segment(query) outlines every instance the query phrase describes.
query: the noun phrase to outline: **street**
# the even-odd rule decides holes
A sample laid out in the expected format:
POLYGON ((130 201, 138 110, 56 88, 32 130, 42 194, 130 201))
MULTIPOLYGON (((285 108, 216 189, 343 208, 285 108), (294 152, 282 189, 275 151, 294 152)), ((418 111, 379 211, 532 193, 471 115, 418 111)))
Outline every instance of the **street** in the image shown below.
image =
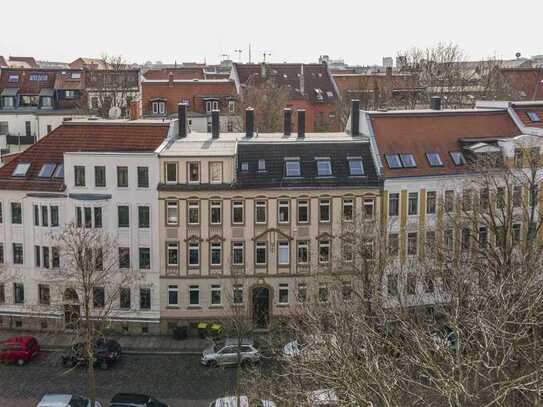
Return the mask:
MULTIPOLYGON (((235 377, 235 368, 218 368, 212 369, 199 366, 199 355, 126 355, 108 371, 96 370, 98 398, 105 407, 116 392, 129 392, 149 394, 173 407, 193 407, 208 406, 210 400, 231 393, 235 377)), ((35 407, 44 393, 65 393, 86 395, 86 368, 65 369, 60 362, 61 353, 55 352, 42 352, 37 359, 21 367, 14 365, 0 365, 0 407, 35 407)))

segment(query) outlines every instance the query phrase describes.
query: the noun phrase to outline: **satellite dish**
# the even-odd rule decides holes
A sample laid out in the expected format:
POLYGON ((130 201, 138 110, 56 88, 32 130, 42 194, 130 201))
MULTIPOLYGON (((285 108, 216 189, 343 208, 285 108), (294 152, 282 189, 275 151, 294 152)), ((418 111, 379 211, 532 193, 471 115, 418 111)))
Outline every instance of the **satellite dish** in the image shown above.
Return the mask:
POLYGON ((109 109, 108 116, 111 119, 118 119, 120 118, 122 113, 121 109, 117 106, 114 106, 109 109))
POLYGON ((515 54, 517 59, 521 57, 521 53, 519 52, 518 52, 515 54))

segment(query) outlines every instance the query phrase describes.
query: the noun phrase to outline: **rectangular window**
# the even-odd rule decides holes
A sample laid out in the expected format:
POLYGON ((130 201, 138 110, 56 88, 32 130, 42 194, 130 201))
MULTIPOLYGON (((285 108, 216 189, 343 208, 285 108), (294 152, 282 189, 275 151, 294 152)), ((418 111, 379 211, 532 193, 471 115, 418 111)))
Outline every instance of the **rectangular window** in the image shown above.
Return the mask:
POLYGON ((352 243, 347 241, 343 241, 342 244, 342 256, 343 256, 342 260, 345 262, 352 262, 354 258, 353 248, 353 244, 352 243))
POLYGON ((210 162, 209 165, 210 179, 210 183, 215 184, 220 184, 223 182, 222 175, 222 163, 220 162, 210 162))
POLYGON ((385 158, 388 165, 390 169, 395 169, 403 167, 401 162, 398 154, 385 154, 385 158))
POLYGON ((23 246, 21 243, 14 243, 12 244, 13 256, 13 263, 16 264, 23 264, 24 259, 23 246))
POLYGON ((21 283, 14 283, 13 288, 14 286, 14 300, 15 304, 24 304, 24 285, 21 283))
POLYGON ((331 218, 331 203, 330 199, 322 199, 320 200, 319 201, 319 222, 323 223, 327 223, 330 222, 331 218))
POLYGON ((85 207, 84 210, 84 216, 85 228, 92 228, 92 208, 89 207, 85 207))
POLYGON ((106 185, 106 167, 104 166, 96 166, 94 167, 95 177, 95 187, 105 187, 106 185))
POLYGON ((210 224, 217 225, 218 225, 222 223, 222 202, 220 201, 211 201, 210 204, 210 224))
POLYGON ((130 288, 120 288, 120 293, 119 291, 120 297, 120 308, 123 309, 130 309, 131 307, 131 295, 130 288))
POLYGON ((364 207, 364 216, 366 220, 374 218, 374 214, 375 202, 373 199, 364 199, 363 205, 364 207))
POLYGON ((289 223, 289 201, 287 200, 279 200, 278 203, 278 223, 289 223))
POLYGON ((51 248, 52 256, 52 268, 54 268, 55 269, 60 267, 60 257, 59 248, 57 247, 53 247, 51 248))
POLYGON ((426 231, 426 235, 425 244, 426 250, 430 253, 434 253, 436 249, 436 232, 432 230, 428 231, 426 231))
POLYGON ((42 224, 44 227, 48 226, 49 218, 49 216, 48 211, 49 213, 48 206, 43 205, 45 206, 41 206, 42 224))
POLYGON ((244 222, 244 203, 245 202, 236 200, 237 201, 232 201, 232 223, 235 224, 243 224, 244 222))
POLYGON ((486 227, 480 227, 479 230, 479 245, 481 249, 486 249, 488 242, 488 231, 486 227))
POLYGON ((232 264, 235 265, 243 265, 244 263, 244 242, 233 242, 232 245, 232 264))
POLYGON ((76 207, 76 224, 78 228, 83 227, 83 221, 82 208, 80 207, 76 207))
POLYGON ((279 284, 278 295, 278 303, 282 305, 288 305, 289 303, 289 287, 287 283, 281 283, 279 284))
POLYGON ((34 226, 39 226, 40 224, 40 219, 39 206, 37 205, 33 205, 34 224, 34 226))
POLYGON ((465 189, 464 191, 463 189, 462 204, 462 210, 465 211, 471 211, 472 207, 472 196, 473 194, 471 189, 465 189))
POLYGON ((416 162, 413 155, 411 154, 400 154, 400 159, 404 168, 415 168, 416 166, 416 162))
POLYGON ((484 188, 480 190, 479 204, 482 211, 483 210, 487 210, 489 206, 489 192, 488 188, 484 188))
POLYGON ((466 161, 461 151, 452 151, 450 152, 449 152, 454 165, 459 166, 466 164, 466 161))
POLYGON ((129 206, 118 206, 118 227, 123 228, 125 228, 129 227, 129 206))
POLYGON ((139 268, 142 269, 150 269, 150 248, 139 248, 139 268))
POLYGON ((519 186, 514 186, 513 191, 513 197, 512 199, 513 203, 513 207, 518 208, 520 208, 522 205, 522 186, 518 185, 519 186))
POLYGON ((503 187, 497 187, 496 194, 496 205, 498 209, 503 209, 505 206, 505 188, 503 187))
POLYGON ((130 248, 126 247, 119 247, 118 252, 119 250, 119 267, 123 269, 127 269, 130 268, 130 248))
POLYGON ((256 250, 255 259, 256 265, 266 265, 267 263, 267 243, 265 242, 256 242, 255 248, 256 247, 255 252, 256 250))
POLYGON ((149 228, 150 226, 150 207, 148 206, 138 206, 138 227, 141 228, 149 228))
POLYGON ((151 308, 151 289, 149 288, 140 288, 140 309, 144 309, 147 310, 151 308))
POLYGON ((426 157, 430 166, 435 167, 439 167, 443 166, 443 163, 439 154, 440 153, 434 152, 428 152, 430 153, 426 153, 426 157))
POLYGON ((178 265, 179 253, 178 243, 172 242, 168 243, 167 244, 167 263, 169 267, 177 267, 178 265))
POLYGON ((12 202, 11 205, 11 223, 14 224, 22 224, 22 207, 21 203, 17 202, 12 202))
POLYGON ((255 201, 255 223, 259 224, 263 224, 267 223, 267 202, 262 200, 259 200, 255 201))
POLYGON ((445 199, 444 205, 444 209, 446 213, 451 213, 454 209, 454 191, 452 190, 448 190, 444 192, 446 193, 445 194, 444 201, 445 199))
POLYGON ((220 242, 212 242, 210 245, 210 262, 211 266, 220 266, 222 263, 222 243, 220 242))
POLYGON ((177 174, 178 176, 177 162, 167 162, 165 165, 166 179, 166 183, 170 184, 174 184, 177 183, 177 174))
POLYGON ((309 260, 309 245, 308 241, 304 240, 302 241, 298 241, 297 244, 297 264, 303 265, 308 264, 309 260))
POLYGON ((258 162, 258 171, 262 172, 265 171, 266 171, 266 161, 263 159, 259 159, 258 162))
POLYGON ((417 215, 418 211, 418 193, 416 192, 410 192, 408 195, 408 215, 417 215))
POLYGON ((0 285, 0 304, 4 304, 6 300, 5 287, 5 286, 2 282, 0 285))
POLYGON ((300 303, 305 303, 307 300, 307 285, 304 283, 300 283, 298 284, 297 295, 297 301, 300 303))
POLYGON ((412 274, 410 274, 407 276, 406 287, 406 293, 409 295, 415 295, 416 293, 416 285, 417 281, 416 280, 416 276, 412 274))
POLYGON ((309 208, 309 201, 307 200, 299 200, 297 201, 298 217, 298 223, 302 224, 309 223, 310 216, 309 215, 310 211, 309 208))
POLYGON ((188 210, 187 208, 188 214, 187 218, 189 226, 190 225, 198 225, 199 223, 199 211, 200 207, 199 205, 199 201, 189 201, 188 204, 188 210))
POLYGON ((105 304, 105 289, 102 287, 94 287, 93 290, 93 304, 94 308, 104 308, 105 304))
POLYGON ((189 242, 188 247, 188 265, 194 267, 199 266, 200 262, 200 255, 199 257, 200 251, 200 243, 198 242, 189 242))
POLYGON ((353 221, 354 215, 354 200, 349 198, 350 199, 343 199, 343 204, 342 217, 344 221, 349 222, 353 221))
POLYGON ((327 284, 323 283, 320 283, 319 285, 318 294, 319 302, 324 303, 328 302, 329 298, 329 290, 327 284))
POLYGON ((222 304, 221 291, 221 286, 219 285, 211 285, 211 291, 210 289, 211 297, 211 305, 214 306, 219 306, 222 304))
POLYGON ((97 228, 102 228, 102 208, 100 207, 95 207, 93 208, 94 216, 94 227, 97 228))
POLYGON ((426 194, 426 213, 429 214, 435 214, 436 212, 436 192, 434 191, 428 191, 426 194))
POLYGON ((148 188, 149 186, 149 168, 147 167, 142 167, 138 166, 137 169, 137 176, 138 188, 148 188))
POLYGON ((234 285, 233 290, 233 303, 234 305, 238 305, 243 304, 244 300, 243 290, 243 286, 241 285, 234 285))
POLYGON ((319 261, 321 264, 325 264, 329 263, 330 259, 330 241, 328 240, 320 240, 319 243, 319 261))
POLYGON ((166 203, 167 221, 167 225, 178 225, 178 202, 176 201, 167 201, 166 203))
POLYGON ((168 306, 173 306, 175 307, 179 305, 179 293, 178 286, 176 285, 168 285, 168 306))
POLYGON ((363 163, 361 159, 350 159, 349 162, 350 175, 353 176, 360 176, 364 175, 364 172, 363 163))
POLYGON ((0 264, 4 264, 5 261, 4 256, 4 245, 1 241, 0 244, 0 264))
POLYGON ((200 163, 198 162, 189 162, 188 165, 188 179, 189 183, 196 183, 200 182, 200 163))
POLYGON ((118 166, 117 169, 117 186, 120 187, 128 187, 128 167, 124 166, 118 166))
POLYGON ((516 245, 520 243, 521 239, 521 224, 520 224, 517 223, 512 225, 512 241, 514 245, 516 245))
POLYGON ((3 222, 3 205, 1 201, 0 203, 0 224, 4 223, 3 222))
POLYGON ((300 177, 301 175, 300 161, 298 160, 286 160, 285 165, 286 177, 300 177))
POLYGON ((390 193, 389 196, 389 216, 398 216, 399 212, 399 193, 390 193))
POLYGON ((529 199, 530 206, 534 207, 537 206, 538 202, 539 190, 538 185, 533 185, 530 187, 529 194, 530 192, 529 199))
POLYGON ((290 246, 288 241, 281 241, 283 242, 278 242, 278 264, 281 265, 289 265, 290 261, 290 246))
POLYGON ((54 227, 58 227, 59 225, 59 207, 55 205, 50 207, 51 219, 51 226, 54 227))
POLYGON ((74 166, 75 186, 78 187, 85 187, 86 184, 85 179, 85 167, 83 166, 74 166))
POLYGON ((41 267, 41 247, 37 245, 35 247, 35 266, 37 267, 41 267))
POLYGON ((331 161, 328 159, 321 159, 317 160, 317 176, 322 177, 331 176, 332 174, 331 161))
POLYGON ((410 232, 412 233, 408 233, 407 242, 407 254, 410 255, 415 255, 417 254, 418 246, 417 233, 415 232, 410 232))
POLYGON ((48 285, 40 284, 38 285, 39 297, 39 301, 40 305, 50 305, 50 289, 48 285))
POLYGON ((470 246, 471 236, 471 232, 469 228, 468 227, 464 227, 463 229, 462 227, 461 244, 461 248, 464 252, 465 251, 469 250, 470 246))
POLYGON ((387 292, 389 296, 396 296, 398 293, 398 276, 395 274, 389 274, 387 277, 387 292))
POLYGON ((199 306, 200 304, 200 293, 199 286, 195 285, 193 285, 189 287, 189 305, 192 306, 199 306))
POLYGON ((50 247, 43 247, 42 249, 43 259, 43 263, 42 263, 44 268, 48 268, 50 267, 49 248, 50 247))

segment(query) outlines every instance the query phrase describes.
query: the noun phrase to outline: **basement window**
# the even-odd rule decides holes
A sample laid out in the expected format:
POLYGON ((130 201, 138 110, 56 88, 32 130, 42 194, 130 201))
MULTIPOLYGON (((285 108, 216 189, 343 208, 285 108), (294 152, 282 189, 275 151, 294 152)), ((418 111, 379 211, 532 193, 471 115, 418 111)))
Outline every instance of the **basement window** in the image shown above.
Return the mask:
POLYGON ((426 152, 426 157, 431 167, 438 167, 443 166, 443 163, 439 154, 440 153, 432 152, 428 152, 427 154, 426 152))
POLYGON ((18 163, 16 167, 12 174, 12 176, 25 176, 31 165, 31 163, 18 163))
POLYGON ((398 154, 386 154, 385 157, 386 160, 389 167, 389 168, 394 169, 400 168, 402 167, 402 163, 401 162, 398 154))
POLYGON ((400 158, 404 168, 414 168, 416 167, 416 163, 414 158, 412 154, 400 154, 400 158))
POLYGON ((533 111, 528 111, 527 114, 531 122, 541 122, 541 119, 538 113, 533 111))

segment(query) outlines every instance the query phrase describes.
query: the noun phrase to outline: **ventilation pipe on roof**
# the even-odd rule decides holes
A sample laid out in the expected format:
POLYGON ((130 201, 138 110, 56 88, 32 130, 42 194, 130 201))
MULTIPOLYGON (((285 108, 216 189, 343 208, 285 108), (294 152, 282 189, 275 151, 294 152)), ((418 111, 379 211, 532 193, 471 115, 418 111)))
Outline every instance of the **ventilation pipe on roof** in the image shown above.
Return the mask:
POLYGON ((441 97, 437 96, 432 96, 431 99, 430 104, 430 108, 433 110, 441 110, 441 97))
POLYGON ((216 139, 219 138, 220 127, 219 114, 220 110, 215 109, 213 110, 212 111, 212 123, 211 121, 212 127, 211 125, 212 131, 212 138, 216 139))
POLYGON ((246 136, 247 138, 251 138, 253 137, 254 129, 254 109, 250 107, 246 109, 245 114, 245 122, 246 136))
POLYGON ((187 105, 184 103, 179 103, 178 106, 178 138, 185 138, 187 135, 187 105))
POLYGON ((305 110, 301 109, 303 110, 298 110, 298 127, 297 131, 298 135, 298 138, 304 138, 305 136, 305 110))
POLYGON ((355 136, 359 135, 360 111, 360 100, 356 99, 352 99, 351 120, 351 136, 355 136))
POLYGON ((284 111, 284 135, 288 135, 287 136, 291 135, 291 130, 292 114, 292 110, 289 108, 285 108, 284 111))

